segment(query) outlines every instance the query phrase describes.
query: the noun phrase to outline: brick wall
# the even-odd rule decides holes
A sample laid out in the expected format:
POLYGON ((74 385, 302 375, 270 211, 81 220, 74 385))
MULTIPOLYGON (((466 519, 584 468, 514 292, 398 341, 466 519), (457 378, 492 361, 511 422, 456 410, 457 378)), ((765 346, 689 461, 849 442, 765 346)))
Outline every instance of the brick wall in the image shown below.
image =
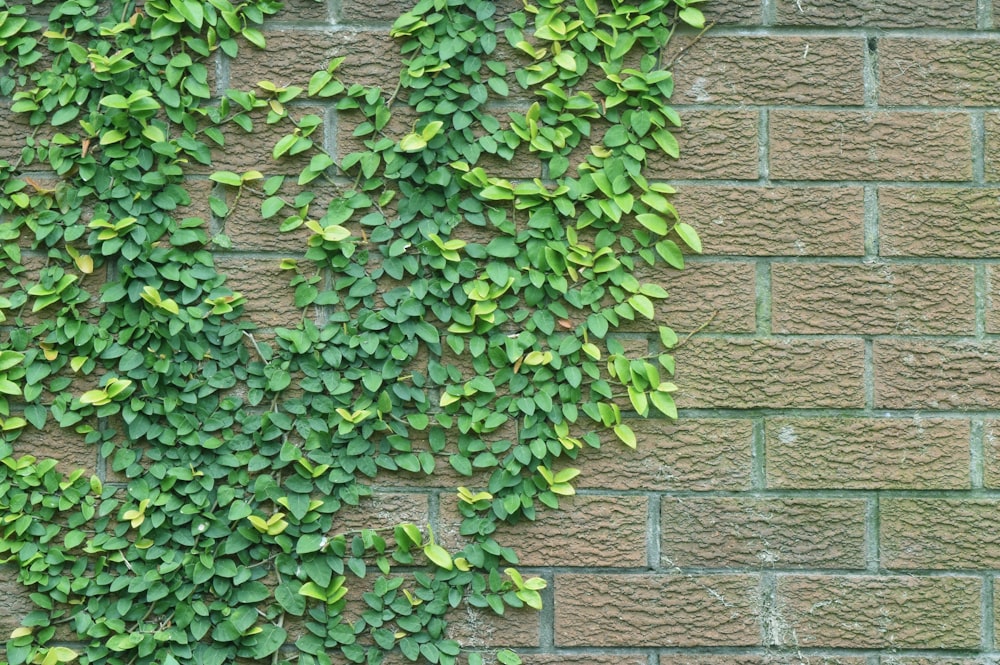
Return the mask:
MULTIPOLYGON (((534 525, 509 528, 503 538, 520 549, 526 569, 549 580, 544 611, 497 618, 467 615, 454 626, 470 645, 517 645, 530 665, 762 665, 766 663, 981 665, 1000 660, 997 576, 1000 566, 1000 315, 993 305, 1000 246, 1000 49, 991 0, 709 0, 704 9, 716 26, 699 39, 683 34, 674 43, 677 106, 685 119, 680 163, 656 161, 656 175, 678 184, 677 208, 700 231, 707 251, 684 271, 661 276, 673 296, 665 307, 678 330, 697 331, 677 354, 680 422, 639 421, 637 453, 609 446, 584 462, 578 496, 534 525)), ((391 84, 396 56, 387 28, 406 2, 294 0, 267 33, 271 51, 219 66, 219 87, 248 87, 262 79, 300 85, 331 56, 346 55, 345 79, 391 84)), ((291 246, 270 224, 240 212, 226 223, 235 248, 218 262, 250 301, 248 312, 266 326, 280 325, 294 310, 276 262, 291 246)), ((449 477, 436 489, 405 478, 382 490, 366 506, 379 522, 430 520, 445 541, 454 541, 456 519, 449 477)), ((58 455, 66 465, 102 468, 91 451, 71 440, 34 436, 17 445, 58 455)), ((7 635, 29 607, 6 569, 0 568, 0 635, 7 635)), ((218 154, 218 167, 244 171, 265 162, 269 144, 256 138, 218 154)), ((328 120, 323 139, 332 150, 350 136, 331 110, 320 110, 328 120)))

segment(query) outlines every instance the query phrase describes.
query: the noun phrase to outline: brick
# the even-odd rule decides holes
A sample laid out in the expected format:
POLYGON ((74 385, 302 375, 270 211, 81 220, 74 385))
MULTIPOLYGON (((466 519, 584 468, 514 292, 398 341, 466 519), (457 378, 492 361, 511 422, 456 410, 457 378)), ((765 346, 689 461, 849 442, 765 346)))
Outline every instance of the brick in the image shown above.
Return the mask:
POLYGON ((5 642, 12 631, 20 625, 21 621, 28 613, 36 608, 34 604, 28 597, 30 590, 17 581, 18 570, 16 566, 6 565, 0 565, 0 636, 5 642))
POLYGON ((714 0, 698 7, 705 14, 706 24, 713 23, 718 26, 727 25, 759 25, 762 20, 762 14, 760 3, 743 0, 714 0))
MULTIPOLYGON (((247 114, 253 122, 253 133, 248 133, 231 122, 221 128, 225 142, 224 146, 217 146, 213 143, 211 167, 195 163, 189 165, 188 173, 199 174, 210 173, 219 170, 227 170, 241 173, 251 170, 258 170, 268 175, 277 174, 298 174, 307 166, 314 152, 308 150, 296 156, 284 156, 279 160, 273 159, 273 148, 280 139, 295 130, 288 121, 270 125, 265 123, 267 112, 255 109, 247 114)), ((322 117, 325 111, 321 106, 295 106, 288 111, 297 120, 307 115, 318 115, 322 117)), ((319 126, 309 137, 315 144, 322 146, 325 140, 323 126, 319 126)))
POLYGON ((795 656, 776 653, 762 656, 758 655, 729 654, 720 656, 704 654, 676 655, 660 655, 659 665, 867 665, 868 661, 865 657, 839 656, 826 656, 810 654, 807 660, 795 656))
POLYGON ((751 457, 752 423, 748 420, 720 419, 701 419, 686 417, 675 423, 664 420, 637 420, 628 422, 637 436, 637 449, 623 452, 621 444, 609 441, 598 450, 586 450, 581 455, 579 464, 582 472, 576 481, 576 487, 621 490, 665 491, 670 490, 727 490, 736 491, 748 489, 751 457))
POLYGON ((747 262, 688 262, 683 270, 677 271, 661 263, 653 267, 644 264, 637 266, 636 277, 642 282, 654 283, 663 286, 668 292, 668 298, 656 301, 657 319, 651 322, 641 316, 624 328, 630 331, 657 332, 657 326, 665 322, 674 330, 680 332, 699 330, 710 332, 752 332, 756 330, 755 264, 747 262))
POLYGON ((307 21, 312 24, 329 22, 330 18, 329 3, 312 0, 285 0, 283 9, 271 20, 276 22, 285 21, 296 21, 300 22, 307 21))
POLYGON ((804 25, 827 26, 841 28, 863 26, 870 26, 886 28, 915 28, 919 27, 976 29, 976 0, 918 0, 914 3, 903 0, 776 0, 777 25, 804 25))
POLYGON ((337 70, 337 76, 347 84, 359 84, 392 88, 397 80, 401 61, 397 43, 384 31, 362 30, 326 30, 276 29, 265 32, 267 50, 244 48, 240 58, 234 59, 230 66, 230 87, 243 89, 255 86, 260 80, 268 80, 280 86, 297 85, 304 88, 315 71, 324 69, 332 58, 344 56, 345 60, 337 70))
POLYGON ((984 121, 984 174, 987 181, 993 182, 1000 181, 1000 113, 993 112, 985 114, 984 121))
POLYGON ((772 328, 775 333, 788 334, 973 334, 975 329, 975 299, 974 270, 972 266, 902 264, 880 261, 850 264, 775 264, 771 266, 772 286, 772 328))
MULTIPOLYGON (((289 252, 294 256, 306 252, 308 239, 314 234, 303 225, 293 231, 287 232, 280 231, 281 222, 295 211, 291 208, 286 208, 269 219, 262 219, 261 205, 266 198, 261 191, 245 187, 239 194, 239 201, 236 201, 237 192, 236 188, 226 188, 227 199, 231 212, 224 222, 224 232, 232 242, 233 249, 245 251, 276 251, 289 252)), ((316 198, 310 205, 308 218, 320 220, 325 213, 330 199, 336 194, 330 186, 316 186, 315 181, 309 190, 316 194, 316 198)), ((306 188, 297 186, 290 177, 288 182, 276 193, 290 203, 306 188)))
POLYGON ((883 105, 938 106, 996 106, 1000 99, 1000 44, 992 40, 975 38, 969 39, 908 38, 886 38, 879 40, 879 103, 883 105))
POLYGON ((851 180, 946 181, 967 180, 972 178, 971 124, 966 114, 949 112, 821 111, 776 110, 770 113, 770 174, 772 178, 802 180, 851 180))
POLYGON ((87 444, 82 436, 78 434, 72 429, 66 429, 56 426, 51 419, 44 430, 38 430, 29 425, 23 429, 21 434, 13 444, 15 456, 30 454, 40 459, 54 459, 58 461, 57 468, 59 472, 67 475, 77 469, 84 469, 89 476, 97 473, 97 447, 92 444, 87 444))
POLYGON ((810 576, 782 575, 777 578, 777 603, 769 622, 776 629, 772 636, 776 644, 808 648, 972 649, 979 646, 981 579, 969 577, 810 576))
POLYGON ((675 576, 671 575, 585 575, 563 574, 555 577, 555 646, 637 647, 751 646, 760 642, 759 579, 756 575, 675 576))
MULTIPOLYGON (((373 21, 392 22, 403 13, 412 9, 413 3, 405 0, 401 2, 397 0, 376 0, 364 2, 341 2, 338 13, 342 23, 368 23, 373 21)), ((497 11, 493 18, 499 20, 508 16, 512 12, 523 8, 522 3, 509 0, 496 1, 497 11)))
POLYGON ((864 540, 865 534, 865 501, 858 499, 766 499, 735 497, 664 497, 661 501, 661 543, 662 565, 684 567, 797 567, 863 568, 865 564, 864 540))
POLYGON ((567 665, 571 663, 575 665, 648 665, 648 658, 642 654, 632 654, 628 655, 610 654, 580 653, 566 652, 568 653, 522 655, 522 661, 524 665, 567 665))
POLYGON ((887 655, 882 657, 881 662, 884 665, 984 665, 984 660, 980 658, 970 658, 952 657, 936 658, 930 657, 924 658, 920 657, 906 656, 887 655))
POLYGON ((861 105, 865 99, 863 78, 865 41, 860 37, 798 37, 792 36, 704 37, 695 43, 696 35, 673 39, 665 54, 668 61, 678 53, 673 70, 677 86, 671 101, 676 104, 796 104, 819 105, 861 105))
POLYGON ((498 647, 537 647, 540 643, 540 613, 529 608, 513 609, 508 608, 502 616, 495 615, 489 608, 482 610, 466 605, 448 617, 448 637, 461 643, 464 647, 472 649, 490 649, 498 647))
POLYGON ((994 379, 1000 366, 1000 346, 990 342, 927 342, 916 340, 876 340, 874 348, 875 388, 875 404, 877 408, 992 409, 1000 405, 1000 392, 994 379))
POLYGON ((676 133, 680 148, 680 160, 674 160, 658 152, 648 154, 648 178, 667 178, 756 180, 759 176, 758 155, 757 113, 753 111, 716 111, 700 110, 681 113, 683 125, 676 133))
POLYGON ((880 226, 879 253, 884 256, 933 256, 963 258, 977 258, 992 257, 1000 240, 1000 189, 964 188, 924 188, 884 187, 879 190, 878 203, 880 226))
POLYGON ((361 499, 358 506, 344 506, 337 514, 335 533, 343 533, 367 528, 390 534, 395 526, 402 523, 411 523, 421 527, 429 523, 428 496, 424 494, 377 492, 361 499))
POLYGON ((985 332, 992 333, 1000 332, 1000 274, 995 266, 989 264, 986 268, 987 289, 985 315, 985 332))
POLYGON ((714 186, 683 185, 673 200, 681 219, 695 225, 702 240, 706 255, 777 256, 861 256, 864 252, 863 224, 864 208, 864 195, 861 187, 784 187, 714 186))
POLYGON ((767 418, 765 425, 767 487, 779 489, 966 489, 970 486, 969 471, 970 459, 969 444, 970 426, 967 420, 922 418, 776 418, 767 418))
POLYGON ((948 570, 991 569, 1000 567, 1000 514, 997 501, 981 499, 885 499, 880 501, 880 546, 881 566, 892 569, 933 569, 948 570))
POLYGON ((683 408, 860 408, 864 405, 863 371, 864 349, 861 340, 706 338, 693 338, 675 353, 677 370, 675 381, 682 389, 678 394, 678 405, 683 408))
MULTIPOLYGON (((554 511, 538 505, 537 521, 498 526, 495 539, 516 550, 521 566, 596 567, 611 565, 618 567, 643 567, 647 565, 646 542, 648 498, 639 496, 600 496, 560 497, 560 510, 554 511)), ((464 545, 464 538, 458 535, 458 527, 462 521, 454 499, 442 499, 442 517, 438 535, 443 546, 457 549, 464 545)))
POLYGON ((278 259, 259 259, 231 256, 221 256, 216 259, 216 269, 227 278, 226 285, 235 292, 241 293, 246 300, 244 307, 244 316, 264 327, 293 326, 301 319, 301 311, 294 305, 294 289, 288 287, 292 277, 291 271, 281 271, 278 259))

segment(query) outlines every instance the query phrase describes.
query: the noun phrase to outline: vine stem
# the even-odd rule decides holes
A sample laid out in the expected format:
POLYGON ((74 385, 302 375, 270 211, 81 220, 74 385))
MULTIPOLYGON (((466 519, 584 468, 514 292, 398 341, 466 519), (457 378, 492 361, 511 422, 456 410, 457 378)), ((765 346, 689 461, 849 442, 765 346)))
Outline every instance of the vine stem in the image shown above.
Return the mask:
POLYGON ((675 54, 668 62, 663 65, 663 69, 670 69, 682 55, 697 44, 702 38, 707 31, 714 27, 715 23, 714 21, 704 27, 689 44, 686 45, 675 54))

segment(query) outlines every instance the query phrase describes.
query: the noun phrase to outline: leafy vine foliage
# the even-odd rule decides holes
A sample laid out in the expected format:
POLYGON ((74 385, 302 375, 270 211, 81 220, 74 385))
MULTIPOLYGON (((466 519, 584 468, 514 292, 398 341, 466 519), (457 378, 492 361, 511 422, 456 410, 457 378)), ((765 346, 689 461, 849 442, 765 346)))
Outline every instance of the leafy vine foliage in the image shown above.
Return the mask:
MULTIPOLYGON (((652 320, 665 289, 635 276, 641 264, 684 266, 679 241, 700 252, 695 230, 679 221, 668 199, 673 190, 644 176, 652 152, 677 157, 671 78, 659 55, 678 23, 703 24, 694 0, 537 2, 505 15, 487 0, 422 0, 394 24, 405 62, 392 91, 340 81, 337 60, 298 87, 267 82, 212 98, 211 59, 266 45, 260 25, 281 6, 270 0, 148 0, 144 3, 73 1, 4 6, 0 16, 0 89, 26 128, 23 148, 0 163, 3 292, 0 296, 0 552, 37 605, 6 643, 8 663, 217 664, 241 659, 304 663, 379 662, 392 650, 409 661, 481 663, 446 634, 448 614, 463 603, 501 613, 510 607, 540 607, 545 580, 518 574, 515 554, 496 532, 500 522, 527 520, 574 492, 572 460, 602 437, 636 446, 629 418, 659 412, 673 419, 673 331, 660 326, 657 353, 628 353, 612 330, 637 317, 652 320), (262 198, 259 217, 308 237, 301 255, 283 260, 302 320, 288 327, 261 331, 241 316, 244 302, 215 267, 212 247, 229 248, 225 234, 210 236, 210 221, 177 214, 190 200, 184 180, 207 170, 227 131, 253 132, 262 123, 288 128, 272 150, 276 161, 242 173, 215 171, 211 210, 221 224, 252 194, 262 198), (444 464, 470 479, 457 495, 465 546, 450 552, 427 524, 345 530, 342 508, 360 506, 382 473, 430 474, 444 464), (63 476, 52 461, 14 453, 20 436, 47 427, 73 431, 101 452, 111 483, 78 471, 63 476), (323 120, 292 103, 306 98, 356 120, 357 151, 331 155, 315 135, 323 120), (546 177, 510 181, 490 173, 527 154, 538 160, 546 177), (499 34, 525 59, 515 72, 498 52, 499 34)), ((501 650, 500 663, 520 662, 514 653, 501 650)))

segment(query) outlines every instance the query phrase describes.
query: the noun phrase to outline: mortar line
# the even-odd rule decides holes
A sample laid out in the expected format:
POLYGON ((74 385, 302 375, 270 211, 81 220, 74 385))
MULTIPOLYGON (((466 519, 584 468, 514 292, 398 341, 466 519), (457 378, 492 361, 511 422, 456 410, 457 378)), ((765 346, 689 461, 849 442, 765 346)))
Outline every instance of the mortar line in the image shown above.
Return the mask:
POLYGON ((992 28, 993 24, 992 0, 977 0, 977 28, 985 30, 992 28))
POLYGON ((871 654, 866 659, 866 665, 880 665, 881 661, 881 657, 876 654, 871 654))
POLYGON ((986 319, 989 295, 989 278, 986 266, 981 263, 976 263, 974 267, 974 333, 976 338, 980 340, 985 339, 986 335, 986 319))
POLYGON ((773 26, 776 21, 776 9, 774 0, 762 0, 761 5, 761 22, 762 26, 773 26))
POLYGON ((995 618, 994 595, 994 580, 992 576, 984 573, 983 580, 982 609, 982 639, 981 648, 985 651, 993 651, 995 642, 995 618))
POLYGON ((771 270, 770 260, 763 259, 756 262, 755 271, 755 314, 756 322, 755 337, 766 337, 772 334, 772 302, 771 293, 772 289, 771 270))
POLYGON ((773 572, 765 571, 761 573, 759 589, 761 606, 761 644, 765 651, 774 646, 782 647, 781 637, 775 624, 778 623, 777 595, 776 586, 776 576, 773 572))
POLYGON ((338 135, 338 115, 336 109, 328 107, 324 110, 324 125, 326 133, 324 137, 324 147, 330 155, 339 160, 341 157, 338 152, 339 148, 337 137, 338 135))
POLYGON ((866 559, 866 571, 873 574, 878 574, 880 570, 880 513, 880 500, 879 493, 877 492, 868 498, 866 509, 865 553, 866 559))
POLYGON ((868 185, 864 187, 863 202, 863 227, 864 261, 874 260, 880 255, 880 237, 879 196, 878 186, 868 185))
POLYGON ((970 485, 972 489, 985 489, 985 424, 982 418, 973 418, 970 422, 970 485))
POLYGON ((878 65, 877 36, 874 32, 869 30, 866 34, 866 38, 864 48, 863 65, 864 107, 874 108, 878 107, 879 87, 879 78, 880 74, 878 65))
POLYGON ((769 109, 765 108, 760 110, 758 118, 758 165, 759 183, 766 186, 770 184, 769 149, 769 109))
POLYGON ((874 360, 873 339, 870 337, 864 339, 863 381, 865 396, 865 410, 869 412, 873 411, 875 407, 875 379, 874 360))
POLYGON ((555 650, 554 637, 555 607, 555 600, 554 596, 555 592, 555 573, 547 571, 541 575, 546 581, 546 589, 543 590, 543 604, 539 619, 539 644, 542 653, 550 653, 555 650))
POLYGON ((661 511, 660 494, 653 493, 648 495, 647 522, 647 564, 651 570, 659 570, 661 563, 661 551, 660 547, 661 537, 661 511))
POLYGON ((766 437, 765 420, 762 416, 754 419, 752 428, 751 451, 751 488, 755 490, 763 490, 767 489, 766 475, 766 437))
POLYGON ((971 127, 973 179, 974 183, 981 185, 985 183, 986 179, 985 174, 985 143, 986 139, 985 124, 985 111, 981 109, 971 111, 970 115, 971 127))

